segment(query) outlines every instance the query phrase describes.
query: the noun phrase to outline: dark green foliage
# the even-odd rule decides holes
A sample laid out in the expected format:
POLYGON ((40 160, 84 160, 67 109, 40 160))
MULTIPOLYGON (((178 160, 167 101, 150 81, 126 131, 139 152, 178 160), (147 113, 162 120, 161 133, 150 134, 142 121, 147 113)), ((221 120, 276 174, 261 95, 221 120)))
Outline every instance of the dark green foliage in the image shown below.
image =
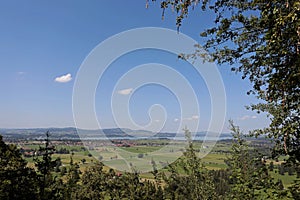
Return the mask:
POLYGON ((47 137, 45 141, 45 147, 40 147, 37 153, 38 155, 42 156, 42 160, 37 157, 34 158, 38 172, 26 166, 27 165, 26 161, 22 158, 20 153, 15 145, 7 145, 2 141, 2 137, 0 135, 0 199, 11 199, 15 200, 22 199, 56 199, 65 199, 65 186, 61 179, 51 176, 55 168, 57 172, 61 163, 60 158, 52 162, 51 155, 54 151, 54 147, 50 145, 49 137, 49 133, 46 134, 47 137))
POLYGON ((294 165, 292 164, 294 163, 286 162, 284 163, 280 163, 282 164, 278 165, 279 174, 284 175, 286 173, 291 176, 294 175, 297 170, 296 169, 294 165))
POLYGON ((70 154, 70 151, 68 149, 61 147, 60 149, 56 150, 56 153, 59 154, 70 154))
POLYGON ((274 181, 268 173, 267 167, 261 158, 263 157, 258 154, 251 155, 244 137, 240 131, 239 128, 233 125, 233 122, 230 122, 235 140, 233 142, 231 153, 227 161, 230 173, 230 182, 231 188, 228 192, 228 196, 232 199, 262 199, 266 198, 271 199, 280 199, 287 195, 287 191, 282 191, 280 187, 280 183, 274 181))
POLYGON ((60 172, 60 166, 62 165, 61 158, 59 157, 55 160, 55 164, 54 171, 56 172, 60 172))
POLYGON ((52 173, 57 165, 61 164, 60 159, 54 160, 53 161, 51 157, 54 152, 55 152, 55 148, 50 142, 50 138, 49 140, 50 135, 49 130, 46 134, 45 145, 45 147, 39 147, 39 150, 37 151, 37 155, 34 159, 38 174, 38 181, 40 189, 40 198, 43 199, 56 199, 55 190, 57 190, 52 188, 57 186, 57 181, 52 175, 52 173), (42 158, 41 159, 38 157, 42 156, 42 158))
POLYGON ((230 171, 228 170, 212 170, 208 172, 211 174, 211 175, 213 179, 214 187, 215 192, 219 199, 225 199, 226 195, 230 189, 230 171))
POLYGON ((122 173, 117 173, 112 169, 107 172, 103 171, 103 164, 98 163, 93 166, 89 168, 84 172, 81 180, 82 184, 81 188, 76 192, 75 197, 79 199, 135 199, 163 199, 163 193, 161 188, 156 186, 154 182, 141 180, 138 173, 128 173, 120 174, 122 173))
POLYGON ((35 164, 39 172, 44 176, 50 173, 56 165, 56 161, 52 161, 51 155, 55 152, 55 147, 50 144, 50 138, 49 140, 50 134, 48 131, 46 134, 45 145, 45 147, 41 147, 40 145, 38 152, 37 150, 37 157, 34 158, 35 164), (39 156, 42 156, 42 159, 39 158, 39 156))
POLYGON ((182 1, 172 0, 162 0, 161 5, 164 14, 166 9, 170 8, 177 13, 176 24, 178 28, 182 25, 182 20, 187 17, 190 11, 199 4, 203 10, 209 10, 215 12, 215 25, 199 35, 207 38, 204 47, 209 54, 203 53, 202 48, 198 45, 194 54, 190 55, 179 55, 179 57, 185 59, 203 57, 211 61, 215 61, 219 64, 230 64, 233 71, 242 73, 242 79, 247 78, 253 83, 253 89, 248 92, 257 96, 261 103, 255 105, 251 105, 249 108, 258 112, 267 112, 271 120, 270 126, 266 129, 253 131, 254 135, 267 134, 271 138, 275 139, 276 143, 276 148, 274 148, 274 155, 283 154, 289 155, 294 162, 300 162, 300 66, 300 4, 299 0, 266 1, 264 0, 222 0, 210 1, 186 0, 182 1))
POLYGON ((292 195, 293 199, 300 199, 300 184, 299 180, 294 183, 296 184, 294 184, 289 188, 292 195))
MULTIPOLYGON (((300 0, 294 0, 270 1, 260 0, 242 0, 238 1, 228 0, 205 1, 191 0, 185 0, 181 1, 173 0, 162 0, 161 5, 163 17, 166 9, 170 8, 177 13, 176 24, 178 29, 182 24, 182 20, 188 16, 189 12, 200 4, 203 11, 210 10, 215 13, 214 25, 200 34, 201 36, 207 38, 203 48, 209 53, 204 53, 200 45, 196 45, 196 49, 194 54, 186 55, 182 54, 177 57, 187 59, 205 58, 205 60, 214 61, 220 64, 228 64, 232 66, 232 71, 241 73, 243 79, 248 78, 251 82, 254 88, 246 94, 254 94, 258 98, 260 103, 249 106, 248 109, 256 110, 258 113, 262 112, 266 112, 271 121, 269 127, 263 129, 253 130, 253 135, 266 135, 274 140, 276 145, 273 150, 273 157, 284 154, 289 156, 289 161, 297 165, 300 163, 300 51, 300 0)), ((284 174, 285 170, 281 166, 279 169, 280 174, 284 174)), ((290 167, 287 172, 292 175, 293 171, 290 167)))
POLYGON ((269 170, 272 171, 274 170, 274 163, 273 162, 274 161, 270 162, 269 166, 269 170))
MULTIPOLYGON (((189 145, 186 149, 183 156, 173 163, 168 166, 168 171, 158 171, 154 160, 151 161, 153 169, 154 180, 141 178, 139 173, 133 170, 133 173, 121 173, 111 169, 109 171, 103 170, 103 163, 95 163, 91 166, 81 175, 78 164, 73 162, 73 155, 71 155, 69 167, 60 166, 62 162, 58 159, 53 161, 51 157, 54 148, 50 144, 48 136, 44 147, 40 147, 39 155, 43 156, 42 160, 35 158, 38 165, 37 173, 32 169, 26 167, 26 163, 21 157, 21 155, 15 146, 6 144, 0 140, 0 153, 1 157, 0 168, 0 195, 1 199, 45 199, 66 200, 81 199, 85 200, 94 199, 154 199, 189 199, 193 200, 206 199, 289 199, 287 190, 285 190, 281 181, 275 182, 269 175, 265 163, 260 160, 261 156, 253 151, 248 151, 248 145, 236 127, 234 127, 236 139, 233 144, 231 153, 227 161, 228 169, 224 170, 216 170, 208 171, 204 166, 201 160, 197 156, 197 152, 194 148, 193 143, 190 139, 188 129, 186 133, 189 145), (61 177, 57 176, 55 171, 58 166, 60 170, 61 177)), ((299 186, 298 182, 290 188, 290 194, 295 198, 299 197, 299 186)), ((280 165, 283 171, 291 169, 291 165, 280 165)), ((293 170, 298 169, 293 166, 293 170)))
POLYGON ((278 170, 280 175, 284 175, 285 174, 285 170, 283 165, 281 164, 279 165, 278 166, 278 170))
POLYGON ((36 181, 36 175, 35 171, 27 167, 26 168, 27 162, 22 158, 20 153, 16 146, 11 144, 7 145, 2 141, 2 137, 0 134, 0 199, 14 200, 17 199, 38 199, 38 189, 36 181))
POLYGON ((73 186, 76 185, 76 184, 79 180, 80 179, 80 175, 79 175, 80 173, 79 166, 76 162, 74 165, 73 160, 72 156, 71 155, 70 161, 70 165, 67 176, 68 180, 67 182, 69 186, 73 186))
POLYGON ((144 156, 144 154, 140 153, 139 153, 137 157, 139 158, 143 158, 144 156))
POLYGON ((175 162, 168 166, 170 175, 162 175, 165 183, 166 184, 164 188, 165 196, 168 199, 218 199, 217 193, 215 191, 212 175, 204 168, 203 164, 200 159, 196 154, 196 152, 193 146, 193 142, 191 141, 190 132, 186 129, 185 132, 189 145, 184 153, 183 157, 179 159, 175 162), (179 170, 183 170, 184 171, 180 173, 179 170))
POLYGON ((62 166, 60 170, 60 175, 63 176, 65 175, 67 171, 65 166, 62 166))
POLYGON ((73 155, 71 155, 70 159, 69 168, 67 173, 66 178, 67 179, 65 184, 64 185, 64 195, 65 199, 74 199, 76 196, 77 191, 80 190, 80 185, 79 187, 78 183, 80 180, 80 173, 79 166, 76 162, 74 165, 73 160, 73 155))

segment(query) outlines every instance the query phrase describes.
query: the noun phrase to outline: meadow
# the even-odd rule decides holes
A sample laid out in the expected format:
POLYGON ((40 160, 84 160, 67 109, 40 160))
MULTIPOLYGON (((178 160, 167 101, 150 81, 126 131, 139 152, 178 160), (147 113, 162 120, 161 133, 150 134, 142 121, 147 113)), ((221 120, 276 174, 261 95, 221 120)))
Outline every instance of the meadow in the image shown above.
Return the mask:
MULTIPOLYGON (((151 162, 154 160, 163 160, 166 162, 157 162, 157 165, 160 170, 168 171, 164 168, 171 162, 168 161, 175 161, 184 150, 184 144, 179 141, 172 145, 162 151, 161 149, 170 141, 166 140, 135 140, 131 145, 105 146, 103 142, 98 142, 102 145, 97 145, 97 142, 89 143, 90 145, 60 144, 55 145, 56 151, 63 149, 69 151, 66 153, 55 153, 51 156, 53 160, 60 158, 61 162, 61 167, 69 167, 71 158, 79 166, 81 173, 88 167, 93 166, 96 162, 100 161, 105 164, 104 169, 107 170, 116 166, 117 171, 130 171, 132 167, 142 170, 141 177, 150 180, 154 178, 152 174, 148 169, 152 169, 151 162), (136 166, 140 163, 144 163, 145 166, 136 166), (117 170, 121 168, 122 170, 117 170)), ((226 169, 227 167, 225 161, 230 156, 231 140, 225 140, 223 141, 218 141, 211 151, 199 141, 194 141, 194 146, 199 156, 202 157, 202 161, 205 167, 209 170, 213 170, 226 169)), ((265 162, 269 166, 272 161, 274 164, 274 170, 269 172, 275 180, 280 179, 286 188, 294 182, 297 178, 296 174, 289 175, 286 171, 283 175, 279 173, 279 167, 285 158, 281 157, 277 161, 267 158, 265 162)), ((18 144, 20 148, 38 150, 43 144, 39 144, 30 141, 22 144, 18 144)), ((30 167, 34 167, 34 157, 25 157, 30 167)), ((268 152, 269 147, 267 145, 260 148, 268 152)), ((118 141, 119 144, 125 144, 122 141, 118 141)))

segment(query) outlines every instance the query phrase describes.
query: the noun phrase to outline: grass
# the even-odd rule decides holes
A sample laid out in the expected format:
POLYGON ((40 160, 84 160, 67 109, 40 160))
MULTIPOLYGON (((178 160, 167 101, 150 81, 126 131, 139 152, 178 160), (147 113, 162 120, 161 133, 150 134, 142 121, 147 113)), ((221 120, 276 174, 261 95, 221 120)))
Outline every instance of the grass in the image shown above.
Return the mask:
MULTIPOLYGON (((88 167, 93 165, 101 155, 102 159, 102 162, 108 166, 103 167, 106 171, 110 167, 117 166, 117 169, 122 169, 130 172, 133 166, 137 166, 142 171, 147 171, 152 170, 151 160, 160 161, 166 161, 164 162, 156 162, 158 168, 163 168, 168 163, 175 161, 181 153, 182 145, 178 143, 179 148, 176 149, 176 145, 163 150, 160 144, 164 144, 166 141, 150 141, 146 140, 144 141, 137 141, 136 146, 115 148, 117 147, 98 147, 94 150, 87 151, 83 146, 56 145, 56 149, 65 148, 68 150, 73 152, 72 159, 73 157, 73 162, 79 164, 80 168, 82 172, 88 167), (143 157, 139 159, 138 154, 143 154, 143 157), (82 163, 82 159, 86 159, 86 163, 82 163), (150 146, 144 145, 151 142, 150 146), (93 156, 89 156, 90 152, 93 156), (125 158, 127 162, 123 162, 125 158)), ((223 141, 216 144, 211 152, 204 156, 202 159, 206 168, 210 170, 215 170, 224 169, 227 167, 224 161, 227 157, 231 144, 223 141)), ((277 172, 276 174, 276 165, 282 163, 285 158, 281 157, 278 162, 274 162, 275 168, 274 172, 270 172, 271 176, 276 180, 281 179, 285 188, 289 187, 296 179, 296 175, 290 176, 286 173, 285 175, 281 175, 277 172)), ((71 154, 53 154, 52 158, 55 159, 60 156, 63 166, 69 166, 71 154)), ((38 144, 29 143, 27 144, 22 144, 22 147, 36 149, 40 148, 38 144)), ((153 175, 149 172, 143 173, 140 176, 144 179, 153 179, 153 175)), ((202 148, 202 142, 195 142, 194 147, 202 152, 206 150, 202 148)), ((29 167, 34 167, 33 157, 26 158, 29 167)), ((266 163, 269 164, 270 160, 266 163)))
POLYGON ((275 181, 280 180, 281 180, 285 188, 289 187, 296 179, 297 181, 297 177, 298 176, 294 175, 291 176, 286 173, 284 175, 280 175, 278 172, 278 170, 274 170, 273 172, 270 172, 271 176, 273 177, 275 181))
POLYGON ((156 151, 162 148, 160 147, 162 146, 135 146, 133 147, 123 147, 119 148, 122 149, 122 150, 134 153, 147 153, 156 151))

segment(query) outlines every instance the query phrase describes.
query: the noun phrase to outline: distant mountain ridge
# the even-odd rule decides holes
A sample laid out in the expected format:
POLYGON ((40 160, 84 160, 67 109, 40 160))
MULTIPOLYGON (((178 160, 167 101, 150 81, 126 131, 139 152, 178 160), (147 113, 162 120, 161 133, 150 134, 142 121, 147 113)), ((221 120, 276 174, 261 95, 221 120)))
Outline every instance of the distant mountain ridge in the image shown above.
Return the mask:
MULTIPOLYGON (((97 130, 77 129, 74 127, 68 127, 64 128, 42 128, 8 129, 0 129, 0 135, 3 135, 4 139, 23 139, 32 140, 44 138, 47 131, 49 131, 52 139, 73 139, 106 138, 134 139, 143 138, 168 138, 173 139, 176 135, 176 133, 168 132, 163 132, 155 133, 150 131, 144 130, 133 130, 126 128, 114 128, 97 130)), ((216 134, 211 134, 204 132, 198 132, 195 134, 191 134, 197 137, 203 137, 211 135, 215 135, 216 134)), ((231 137, 231 133, 221 133, 220 138, 227 138, 231 137)), ((184 133, 180 133, 176 136, 184 137, 184 133)))

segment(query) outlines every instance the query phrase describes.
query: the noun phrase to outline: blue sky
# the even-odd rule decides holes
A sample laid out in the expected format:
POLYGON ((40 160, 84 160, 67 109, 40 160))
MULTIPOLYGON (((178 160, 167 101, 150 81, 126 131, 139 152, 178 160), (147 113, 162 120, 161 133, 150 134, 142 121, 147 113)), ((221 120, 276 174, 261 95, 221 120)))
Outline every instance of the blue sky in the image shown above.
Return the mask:
MULTIPOLYGON (((128 1, 90 0, 92 1, 64 0, 41 1, 37 0, 19 1, 1 1, 0 12, 0 90, 1 94, 0 103, 0 128, 64 127, 75 126, 72 111, 72 95, 74 82, 77 73, 86 56, 100 43, 109 37, 126 30, 144 27, 161 27, 176 30, 174 13, 167 11, 164 21, 161 17, 161 11, 159 2, 151 3, 148 9, 145 8, 145 1, 136 0, 128 1)), ((193 69, 188 68, 188 64, 177 59, 175 55, 160 51, 150 50, 133 52, 122 57, 113 63, 99 84, 95 98, 95 106, 97 115, 102 127, 116 127, 110 107, 111 92, 116 82, 122 75, 135 66, 146 63, 162 63, 174 67, 189 80, 198 97, 200 110, 199 130, 206 130, 210 119, 210 100, 205 84, 201 78, 196 77, 193 69)), ((146 85, 133 93, 129 104, 130 112, 135 123, 145 126, 149 121, 148 111, 152 104, 161 104, 167 113, 166 124, 162 131, 175 131, 178 127, 177 121, 187 119, 182 124, 188 126, 193 116, 181 116, 178 101, 171 91, 158 85, 146 85)), ((244 130, 262 127, 269 123, 265 115, 258 115, 254 112, 247 111, 244 106, 256 101, 255 97, 247 96, 246 92, 251 86, 247 80, 241 80, 240 76, 231 72, 229 66, 220 66, 219 70, 222 76, 227 96, 227 112, 226 121, 231 118, 244 130)), ((184 23, 180 31, 203 44, 203 40, 199 36, 199 32, 212 25, 212 15, 208 13, 203 14, 198 7, 184 23)), ((228 131, 226 122, 223 130, 228 131)), ((162 113, 158 111, 157 118, 162 113)))

